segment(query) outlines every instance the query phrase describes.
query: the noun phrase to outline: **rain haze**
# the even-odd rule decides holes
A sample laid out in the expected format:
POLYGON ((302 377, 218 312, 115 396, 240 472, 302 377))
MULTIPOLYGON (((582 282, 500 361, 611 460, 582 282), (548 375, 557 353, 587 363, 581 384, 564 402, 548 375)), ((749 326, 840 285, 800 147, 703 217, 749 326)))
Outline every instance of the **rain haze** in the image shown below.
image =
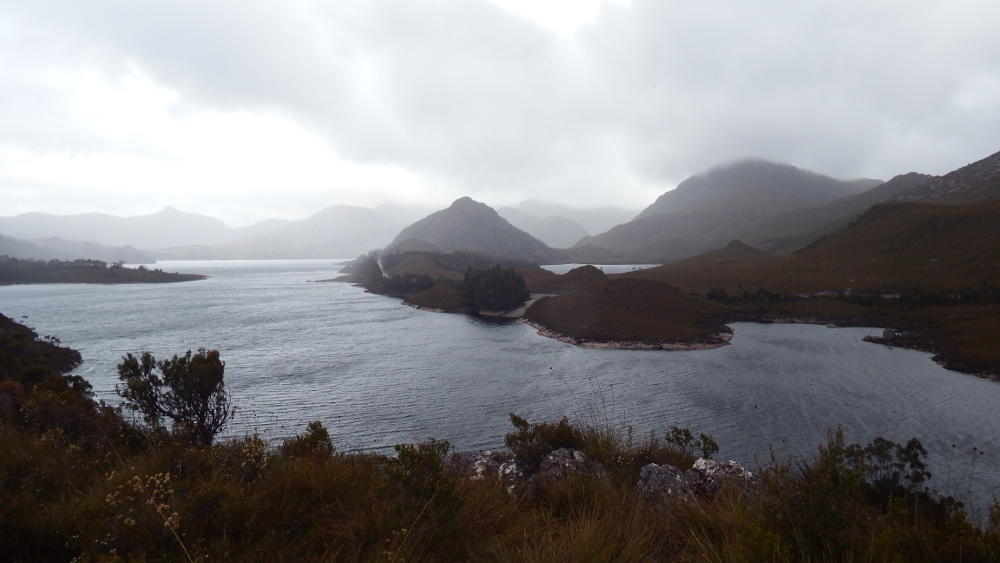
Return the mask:
POLYGON ((784 162, 838 178, 888 178, 910 170, 939 175, 994 151, 1000 126, 1000 4, 988 1, 922 2, 769 2, 712 4, 668 1, 437 1, 149 2, 34 0, 2 3, 0 16, 0 216, 35 211, 63 214, 95 211, 121 215, 150 213, 168 205, 217 217, 234 227, 271 217, 296 219, 332 204, 375 206, 387 201, 439 207, 464 194, 498 207, 534 198, 582 207, 614 205, 639 210, 692 174, 721 163, 749 156, 784 162))

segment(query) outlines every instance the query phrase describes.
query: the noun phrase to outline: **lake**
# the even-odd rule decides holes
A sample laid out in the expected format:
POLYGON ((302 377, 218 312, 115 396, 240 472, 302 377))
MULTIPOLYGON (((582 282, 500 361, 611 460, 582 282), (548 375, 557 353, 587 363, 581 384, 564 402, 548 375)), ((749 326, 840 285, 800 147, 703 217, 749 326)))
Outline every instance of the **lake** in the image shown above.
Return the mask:
POLYGON ((173 284, 101 285, 29 285, 0 287, 0 311, 82 352, 84 362, 76 372, 92 382, 97 397, 114 403, 115 367, 125 353, 149 350, 159 358, 201 347, 219 349, 226 364, 226 381, 239 411, 230 433, 255 430, 274 442, 301 431, 311 419, 324 422, 338 448, 389 451, 393 444, 433 437, 447 439, 460 450, 499 447, 510 428, 506 414, 513 411, 532 420, 553 419, 566 415, 632 425, 639 434, 676 425, 713 435, 721 446, 720 455, 750 465, 767 461, 770 449, 779 455, 811 455, 830 429, 841 425, 850 440, 867 441, 879 435, 899 442, 917 436, 931 453, 932 486, 983 507, 1000 488, 999 384, 940 368, 926 353, 865 343, 861 338, 880 329, 771 324, 735 323, 732 345, 712 350, 681 352, 596 350, 579 348, 540 336, 526 324, 489 322, 467 316, 423 312, 347 284, 312 282, 336 276, 339 268, 334 260, 160 262, 164 270, 208 274, 208 280, 173 284))

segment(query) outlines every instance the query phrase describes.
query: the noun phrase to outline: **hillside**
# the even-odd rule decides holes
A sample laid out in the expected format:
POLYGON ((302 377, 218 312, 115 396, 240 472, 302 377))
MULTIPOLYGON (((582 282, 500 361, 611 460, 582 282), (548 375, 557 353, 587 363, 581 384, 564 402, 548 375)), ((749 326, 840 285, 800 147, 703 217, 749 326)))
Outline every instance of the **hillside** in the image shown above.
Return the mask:
POLYGON ((835 287, 878 287, 912 285, 931 287, 964 287, 988 281, 1000 282, 1000 202, 963 206, 950 206, 896 202, 873 207, 847 229, 820 240, 792 256, 788 264, 792 272, 785 278, 788 286, 835 287), (804 283, 795 278, 809 276, 814 279, 804 283))
POLYGON ((576 291, 553 297, 546 297, 533 304, 526 312, 525 318, 550 336, 566 338, 576 344, 601 344, 617 347, 711 346, 723 344, 728 331, 721 321, 726 311, 725 306, 686 294, 676 288, 656 281, 639 279, 616 279, 586 286, 576 291))
POLYGON ((704 294, 713 287, 726 288, 730 290, 740 287, 756 288, 768 282, 776 266, 784 261, 781 257, 761 251, 734 240, 725 247, 683 259, 676 262, 653 268, 625 273, 621 277, 651 279, 677 286, 689 292, 704 294))
POLYGON ((630 222, 617 226, 605 233, 583 239, 577 246, 596 246, 627 257, 636 262, 663 262, 691 256, 721 246, 752 226, 780 214, 805 207, 821 205, 862 192, 881 183, 875 180, 842 181, 799 169, 793 166, 757 160, 749 160, 713 169, 685 180, 676 189, 666 192, 630 222))
POLYGON ((466 197, 457 200, 449 207, 432 214, 403 229, 386 249, 386 254, 398 253, 401 248, 411 249, 416 240, 418 245, 428 245, 441 253, 467 252, 536 264, 549 263, 555 259, 556 253, 542 242, 512 225, 490 207, 466 197))

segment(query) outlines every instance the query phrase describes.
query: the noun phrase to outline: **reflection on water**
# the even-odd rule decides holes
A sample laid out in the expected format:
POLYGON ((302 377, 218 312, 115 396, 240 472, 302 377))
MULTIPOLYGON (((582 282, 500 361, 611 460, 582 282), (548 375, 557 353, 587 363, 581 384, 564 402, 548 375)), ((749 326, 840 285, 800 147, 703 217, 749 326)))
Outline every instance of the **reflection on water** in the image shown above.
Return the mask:
POLYGON ((714 350, 686 352, 586 350, 541 337, 525 324, 488 322, 465 316, 422 312, 346 284, 309 282, 335 276, 335 261, 308 261, 167 262, 157 265, 165 270, 204 273, 209 280, 179 284, 121 285, 44 285, 0 287, 0 312, 18 318, 80 350, 85 360, 78 372, 93 384, 98 397, 114 402, 115 366, 123 353, 150 350, 159 357, 200 347, 219 349, 227 365, 227 383, 240 410, 232 433, 255 429, 274 441, 301 431, 309 420, 322 420, 339 448, 386 449, 393 444, 430 437, 446 438, 462 449, 500 446, 512 411, 532 419, 552 419, 566 414, 630 424, 641 432, 679 425, 716 436, 723 455, 752 464, 755 457, 765 461, 771 445, 779 456, 811 454, 830 428, 841 425, 851 440, 867 440, 880 435, 900 442, 917 435, 931 453, 935 487, 982 500, 1000 489, 1000 434, 994 411, 1000 402, 1000 384, 944 370, 922 353, 864 343, 861 339, 876 329, 737 323, 732 345, 714 350), (971 465, 972 447, 985 452, 971 465))

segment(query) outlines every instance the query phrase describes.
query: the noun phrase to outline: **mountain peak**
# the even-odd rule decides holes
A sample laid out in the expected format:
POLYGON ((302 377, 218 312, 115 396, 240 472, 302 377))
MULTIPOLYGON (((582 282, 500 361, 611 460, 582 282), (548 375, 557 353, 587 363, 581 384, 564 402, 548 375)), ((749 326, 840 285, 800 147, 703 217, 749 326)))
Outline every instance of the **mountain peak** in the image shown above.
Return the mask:
POLYGON ((416 240, 447 253, 462 251, 541 264, 552 257, 552 251, 545 244, 513 226, 489 206, 468 197, 463 197, 456 200, 447 208, 431 214, 402 230, 386 251, 397 254, 401 247, 413 247, 416 240))
POLYGON ((492 208, 481 202, 474 200, 468 196, 464 196, 457 199, 451 204, 449 208, 454 209, 488 209, 492 210, 492 208))

